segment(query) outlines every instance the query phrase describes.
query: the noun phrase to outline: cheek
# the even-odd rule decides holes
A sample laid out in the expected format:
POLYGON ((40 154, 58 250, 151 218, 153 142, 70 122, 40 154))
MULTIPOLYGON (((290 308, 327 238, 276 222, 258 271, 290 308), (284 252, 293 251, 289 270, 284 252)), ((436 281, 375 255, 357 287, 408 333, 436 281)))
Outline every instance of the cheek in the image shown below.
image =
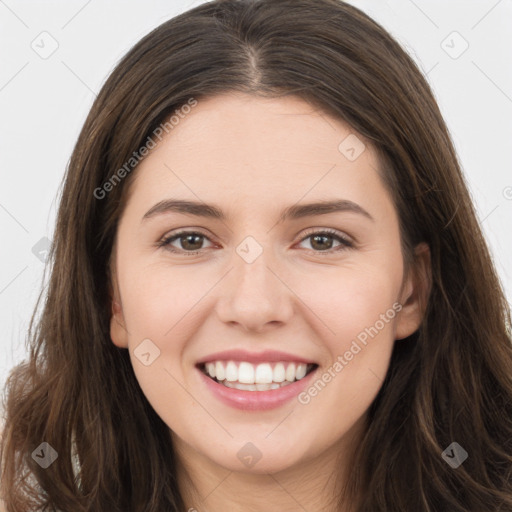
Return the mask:
MULTIPOLYGON (((317 323, 323 346, 327 351, 327 356, 313 382, 298 399, 306 414, 314 420, 327 436, 331 435, 333 439, 352 425, 365 413, 381 387, 387 371, 394 342, 394 325, 396 316, 401 307, 397 302, 402 276, 402 266, 390 258, 387 265, 380 264, 339 268, 327 279, 323 279, 321 285, 317 279, 311 278, 305 280, 299 294, 320 319, 317 323), (326 411, 338 420, 325 424, 326 411)), ((402 262, 399 253, 395 261, 402 262)))
POLYGON ((203 275, 201 280, 192 270, 192 265, 186 269, 172 269, 167 266, 157 265, 141 266, 137 268, 136 262, 132 260, 119 274, 124 285, 121 290, 124 313, 129 334, 129 348, 133 369, 138 382, 145 396, 159 416, 172 428, 178 427, 183 421, 184 411, 192 418, 197 412, 198 404, 184 388, 185 374, 182 366, 183 356, 187 346, 188 335, 193 332, 194 313, 201 299, 211 286, 206 281, 203 275), (149 361, 144 359, 143 354, 148 354, 149 361))
POLYGON ((177 382, 183 382, 182 355, 185 350, 187 337, 182 334, 193 316, 194 307, 208 289, 204 281, 200 282, 189 269, 187 273, 171 269, 167 266, 145 265, 133 258, 119 268, 120 289, 124 316, 128 333, 128 347, 135 375, 146 397, 157 411, 166 410, 170 401, 176 404, 188 402, 189 398, 177 382))
POLYGON ((319 335, 321 332, 323 341, 328 345, 331 356, 342 353, 349 348, 351 341, 358 337, 363 338, 366 331, 377 323, 377 329, 388 335, 393 329, 393 319, 396 315, 393 305, 398 297, 401 281, 401 265, 386 268, 379 265, 347 266, 313 274, 302 279, 295 289, 303 302, 317 317, 315 324, 319 325, 319 335), (385 316, 383 325, 381 315, 385 316))
POLYGON ((162 340, 171 335, 171 332, 179 327, 179 321, 191 313, 211 286, 205 276, 192 270, 192 266, 175 269, 160 265, 154 266, 145 266, 138 269, 134 266, 126 272, 127 277, 123 289, 123 309, 131 335, 148 337, 162 340))

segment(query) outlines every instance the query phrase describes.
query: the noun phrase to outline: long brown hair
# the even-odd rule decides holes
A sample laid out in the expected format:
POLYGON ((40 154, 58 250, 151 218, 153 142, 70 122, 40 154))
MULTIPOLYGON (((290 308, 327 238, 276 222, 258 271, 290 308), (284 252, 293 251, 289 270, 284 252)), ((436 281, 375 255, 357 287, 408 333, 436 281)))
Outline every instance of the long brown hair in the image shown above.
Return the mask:
POLYGON ((415 244, 426 242, 431 249, 432 283, 423 324, 410 338, 396 343, 385 382, 370 409, 368 425, 346 488, 364 492, 360 512, 512 511, 512 345, 510 337, 510 312, 485 243, 450 137, 430 88, 412 60, 382 27, 356 8, 337 0, 217 0, 201 5, 160 25, 133 47, 112 72, 95 101, 74 148, 65 179, 50 258, 50 281, 40 316, 34 314, 29 331, 29 359, 11 371, 5 391, 6 422, 2 442, 2 491, 9 512, 40 510, 132 512, 184 511, 177 484, 176 458, 167 427, 147 401, 136 380, 127 351, 114 346, 110 338, 111 302, 109 264, 116 230, 136 168, 127 168, 124 179, 112 179, 163 122, 193 97, 196 101, 231 90, 274 98, 293 94, 346 122, 373 143, 380 156, 382 173, 399 215, 404 259, 412 262, 415 244), (30 455, 45 440, 58 452, 58 461, 43 470, 30 455), (467 451, 469 457, 455 470, 440 454, 454 441, 467 451))

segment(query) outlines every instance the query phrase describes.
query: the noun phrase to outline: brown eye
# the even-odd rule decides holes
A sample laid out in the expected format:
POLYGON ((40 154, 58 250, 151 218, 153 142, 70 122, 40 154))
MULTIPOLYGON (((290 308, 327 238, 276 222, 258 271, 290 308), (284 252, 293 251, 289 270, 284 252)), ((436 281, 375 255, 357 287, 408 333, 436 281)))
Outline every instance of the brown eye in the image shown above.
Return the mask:
POLYGON ((327 250, 332 248, 333 244, 333 237, 330 235, 321 234, 317 234, 310 237, 311 241, 311 245, 314 249, 323 250, 327 250))
POLYGON ((320 231, 312 232, 302 239, 301 243, 307 240, 310 240, 310 246, 314 252, 328 252, 330 253, 348 248, 353 247, 353 244, 343 236, 335 231, 328 230, 324 231, 320 231), (337 246, 333 246, 335 242, 339 242, 337 246))
POLYGON ((181 248, 188 250, 195 250, 200 249, 203 242, 203 236, 196 234, 186 234, 188 235, 183 235, 179 237, 181 248))
POLYGON ((197 232, 185 231, 170 236, 163 239, 158 245, 166 248, 172 252, 181 252, 191 254, 196 254, 200 252, 204 249, 203 245, 205 240, 209 240, 206 236, 197 232), (176 241, 180 246, 173 245, 176 241))

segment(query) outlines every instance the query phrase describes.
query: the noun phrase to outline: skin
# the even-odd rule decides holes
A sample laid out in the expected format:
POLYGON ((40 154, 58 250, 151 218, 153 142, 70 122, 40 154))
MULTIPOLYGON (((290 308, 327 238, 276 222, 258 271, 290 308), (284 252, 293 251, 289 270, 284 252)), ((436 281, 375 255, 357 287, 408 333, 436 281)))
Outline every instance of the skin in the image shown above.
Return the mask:
POLYGON ((138 166, 118 229, 113 255, 113 309, 110 334, 114 345, 129 349, 136 377, 149 402, 169 427, 179 460, 179 482, 187 507, 212 512, 231 510, 264 511, 335 510, 331 496, 335 489, 332 474, 339 474, 341 481, 350 469, 350 456, 362 434, 367 411, 382 385, 395 341, 409 336, 418 328, 423 311, 420 305, 426 293, 425 280, 417 278, 428 267, 428 247, 418 246, 416 272, 405 273, 396 210, 378 172, 379 162, 370 144, 357 134, 367 147, 355 161, 350 161, 337 148, 355 130, 295 97, 269 99, 230 93, 200 101, 138 166), (373 326, 397 302, 401 309, 307 405, 294 400, 270 411, 238 411, 218 401, 202 383, 195 365, 200 358, 221 350, 240 348, 255 352, 281 350, 316 361, 320 377, 367 327, 373 326), (291 205, 334 199, 350 200, 366 210, 373 218, 347 211, 278 222, 283 209, 291 205), (173 197, 217 205, 228 216, 224 221, 171 211, 142 220, 145 213, 158 202, 173 197), (178 253, 157 245, 158 241, 185 228, 206 235, 193 243, 202 253, 189 256, 183 237, 171 243, 178 253), (147 367, 134 354, 134 349, 147 337, 160 349, 160 356, 147 367), (264 251, 249 265, 235 250, 247 236, 252 236, 264 251), (261 459, 248 469, 236 455, 249 440, 261 451, 261 459), (331 228, 352 242, 354 247, 342 248, 335 237, 317 244, 309 234, 331 228))

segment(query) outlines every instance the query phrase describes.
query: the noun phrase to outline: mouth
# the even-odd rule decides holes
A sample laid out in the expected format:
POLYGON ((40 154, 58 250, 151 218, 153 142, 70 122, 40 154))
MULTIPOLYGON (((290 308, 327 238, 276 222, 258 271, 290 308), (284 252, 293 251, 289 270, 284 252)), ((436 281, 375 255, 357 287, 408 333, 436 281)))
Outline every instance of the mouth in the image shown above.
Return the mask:
POLYGON ((197 368, 205 375, 216 383, 228 388, 252 392, 277 390, 290 385, 303 379, 318 368, 317 363, 310 363, 286 361, 271 361, 255 364, 245 361, 217 360, 196 364, 197 368))

